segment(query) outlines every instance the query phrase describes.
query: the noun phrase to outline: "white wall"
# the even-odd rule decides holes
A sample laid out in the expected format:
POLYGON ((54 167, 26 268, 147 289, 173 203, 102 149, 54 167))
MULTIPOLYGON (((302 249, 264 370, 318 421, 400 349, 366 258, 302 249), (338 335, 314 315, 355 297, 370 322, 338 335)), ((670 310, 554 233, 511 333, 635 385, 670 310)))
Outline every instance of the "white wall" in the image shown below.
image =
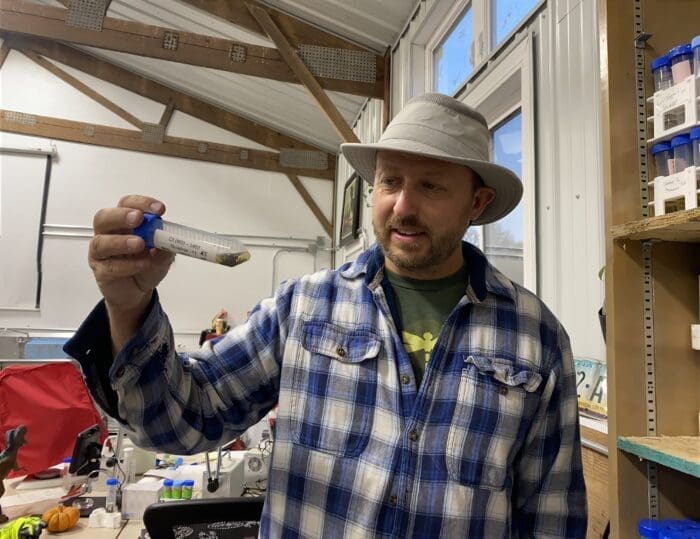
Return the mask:
MULTIPOLYGON (((599 126, 599 82, 597 16, 595 0, 549 0, 526 28, 532 35, 534 50, 535 127, 537 223, 537 293, 558 316, 571 336, 574 353, 577 357, 604 359, 605 350, 597 317, 604 291, 597 275, 604 262, 604 246, 601 136, 599 126)), ((423 91, 425 74, 421 59, 424 50, 415 44, 425 19, 436 6, 444 8, 446 4, 440 0, 425 0, 392 53, 392 115, 411 97, 423 91)), ((379 138, 382 115, 381 102, 370 100, 353 128, 362 142, 373 142, 379 138)), ((336 264, 352 257, 361 246, 361 240, 339 251, 336 264)), ((340 185, 350 172, 346 161, 341 158, 338 166, 340 185)), ((369 208, 364 208, 363 225, 371 239, 372 231, 369 208)), ((340 189, 335 209, 340 212, 340 189)), ((417 41, 426 41, 424 34, 417 41)))
MULTIPOLYGON (((23 329, 34 335, 53 333, 70 335, 100 297, 86 261, 92 216, 100 208, 114 205, 122 195, 132 193, 150 194, 166 202, 166 219, 209 231, 242 236, 244 243, 250 243, 251 261, 233 269, 179 256, 159 292, 175 330, 178 343, 191 348, 219 308, 227 308, 233 324, 243 322, 247 311, 271 291, 282 280, 331 265, 329 250, 316 253, 279 251, 283 246, 302 251, 322 236, 329 245, 330 239, 289 181, 284 175, 216 164, 53 140, 59 156, 53 164, 45 223, 52 225, 44 236, 42 297, 40 310, 26 309, 28 297, 33 304, 37 229, 19 240, 12 225, 24 203, 17 195, 26 191, 22 186, 43 183, 44 165, 42 158, 0 154, 0 250, 2 274, 0 293, 0 327, 23 329), (32 242, 32 249, 22 249, 23 242, 32 242)), ((13 50, 0 71, 0 108, 125 128, 134 128, 13 50)), ((158 122, 164 106, 69 68, 60 66, 145 122, 158 122)), ((174 113, 167 134, 263 149, 267 148, 178 112, 174 113)), ((307 178, 301 180, 324 213, 330 218, 333 188, 332 182, 307 178)), ((50 140, 0 132, 0 147, 50 148, 50 140)))

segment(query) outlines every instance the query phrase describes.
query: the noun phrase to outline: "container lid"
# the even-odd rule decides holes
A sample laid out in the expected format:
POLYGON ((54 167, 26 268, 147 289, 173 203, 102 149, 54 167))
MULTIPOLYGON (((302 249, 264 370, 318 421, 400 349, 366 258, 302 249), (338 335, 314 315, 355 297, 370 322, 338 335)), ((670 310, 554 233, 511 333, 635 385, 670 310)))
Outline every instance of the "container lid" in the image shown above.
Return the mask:
POLYGON ((182 485, 185 486, 190 487, 194 486, 194 480, 190 479, 186 479, 188 480, 183 480, 182 485))
POLYGON ((670 65, 670 61, 668 56, 666 54, 655 59, 651 62, 651 70, 654 71, 663 66, 667 66, 670 65))
POLYGON ((692 49, 694 49, 700 47, 700 35, 696 36, 692 39, 691 44, 692 49))
POLYGON ((690 138, 686 135, 679 135, 677 136, 672 138, 671 143, 672 148, 690 143, 690 138))
POLYGON ((144 240, 146 248, 151 249, 155 247, 153 243, 153 235, 155 230, 164 228, 161 217, 150 213, 144 213, 143 222, 138 227, 133 230, 133 234, 139 236, 144 240))
POLYGON ((692 54, 692 49, 690 44, 684 44, 673 48, 669 51, 667 55, 670 60, 678 56, 692 54))
POLYGON ((173 480, 171 479, 164 479, 163 484, 163 486, 169 487, 173 485, 173 480))
POLYGON ((689 138, 692 140, 700 138, 700 126, 698 126, 691 129, 690 132, 689 138))
POLYGON ((108 478, 106 481, 106 485, 109 486, 111 486, 118 485, 119 481, 115 478, 111 477, 113 478, 108 478))
POLYGON ((183 483, 183 480, 173 480, 173 486, 176 487, 181 487, 183 483))
POLYGON ((638 526, 638 531, 641 537, 658 537, 658 532, 661 527, 661 525, 659 521, 652 519, 644 519, 639 521, 638 526))
POLYGON ((71 457, 64 457, 63 459, 63 463, 70 463, 71 461, 71 457))
POLYGON ((672 148, 670 143, 666 142, 662 142, 656 144, 651 147, 651 151, 652 155, 665 151, 671 151, 672 148))

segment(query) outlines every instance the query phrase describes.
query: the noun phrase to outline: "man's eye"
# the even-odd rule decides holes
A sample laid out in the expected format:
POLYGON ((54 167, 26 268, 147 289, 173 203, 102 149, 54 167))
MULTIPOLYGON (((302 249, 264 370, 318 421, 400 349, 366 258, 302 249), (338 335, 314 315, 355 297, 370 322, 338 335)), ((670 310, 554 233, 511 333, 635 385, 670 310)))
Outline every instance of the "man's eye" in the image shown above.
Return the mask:
POLYGON ((432 183, 424 183, 424 188, 429 191, 432 192, 438 192, 443 190, 444 189, 440 186, 432 183))
POLYGON ((380 181, 380 185, 383 187, 390 187, 394 186, 397 182, 395 178, 389 178, 381 178, 380 181))

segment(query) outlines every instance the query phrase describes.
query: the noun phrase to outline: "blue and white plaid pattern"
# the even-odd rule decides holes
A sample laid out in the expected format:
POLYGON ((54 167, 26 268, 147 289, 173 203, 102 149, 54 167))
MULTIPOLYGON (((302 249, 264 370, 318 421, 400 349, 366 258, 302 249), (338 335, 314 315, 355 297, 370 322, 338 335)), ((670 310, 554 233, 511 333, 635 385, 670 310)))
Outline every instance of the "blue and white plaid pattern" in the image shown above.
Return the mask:
POLYGON ((585 537, 586 505, 580 454, 575 376, 568 337, 556 319, 536 296, 502 276, 473 246, 463 245, 470 276, 465 295, 448 318, 433 351, 420 388, 416 388, 410 360, 400 339, 391 291, 387 289, 381 252, 374 246, 353 263, 282 284, 273 298, 262 301, 246 322, 187 358, 175 354, 170 326, 156 301, 141 331, 122 349, 109 370, 112 389, 101 385, 88 331, 105 312, 93 312, 67 349, 83 363, 89 384, 99 402, 108 407, 111 389, 119 394, 118 416, 132 430, 135 442, 173 453, 191 453, 214 448, 219 441, 233 439, 265 414, 279 400, 275 442, 261 531, 262 537, 445 537, 585 537))

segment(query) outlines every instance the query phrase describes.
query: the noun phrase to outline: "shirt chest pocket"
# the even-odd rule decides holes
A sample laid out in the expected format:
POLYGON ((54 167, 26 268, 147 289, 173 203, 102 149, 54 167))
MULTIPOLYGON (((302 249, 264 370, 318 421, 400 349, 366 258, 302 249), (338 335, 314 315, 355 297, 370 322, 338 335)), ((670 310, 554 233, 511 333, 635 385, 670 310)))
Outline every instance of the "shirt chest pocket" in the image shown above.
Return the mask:
POLYGON ((532 417, 536 410, 542 377, 539 373, 504 360, 478 356, 470 356, 464 361, 453 419, 448 432, 446 452, 446 465, 450 479, 469 486, 500 490, 505 487, 515 454, 525 436, 532 417))
POLYGON ((303 327, 302 346, 295 365, 291 398, 291 425, 294 441, 304 446, 339 456, 350 457, 359 455, 365 448, 369 439, 377 392, 377 363, 381 345, 379 338, 372 332, 346 329, 326 322, 306 322, 303 327))

